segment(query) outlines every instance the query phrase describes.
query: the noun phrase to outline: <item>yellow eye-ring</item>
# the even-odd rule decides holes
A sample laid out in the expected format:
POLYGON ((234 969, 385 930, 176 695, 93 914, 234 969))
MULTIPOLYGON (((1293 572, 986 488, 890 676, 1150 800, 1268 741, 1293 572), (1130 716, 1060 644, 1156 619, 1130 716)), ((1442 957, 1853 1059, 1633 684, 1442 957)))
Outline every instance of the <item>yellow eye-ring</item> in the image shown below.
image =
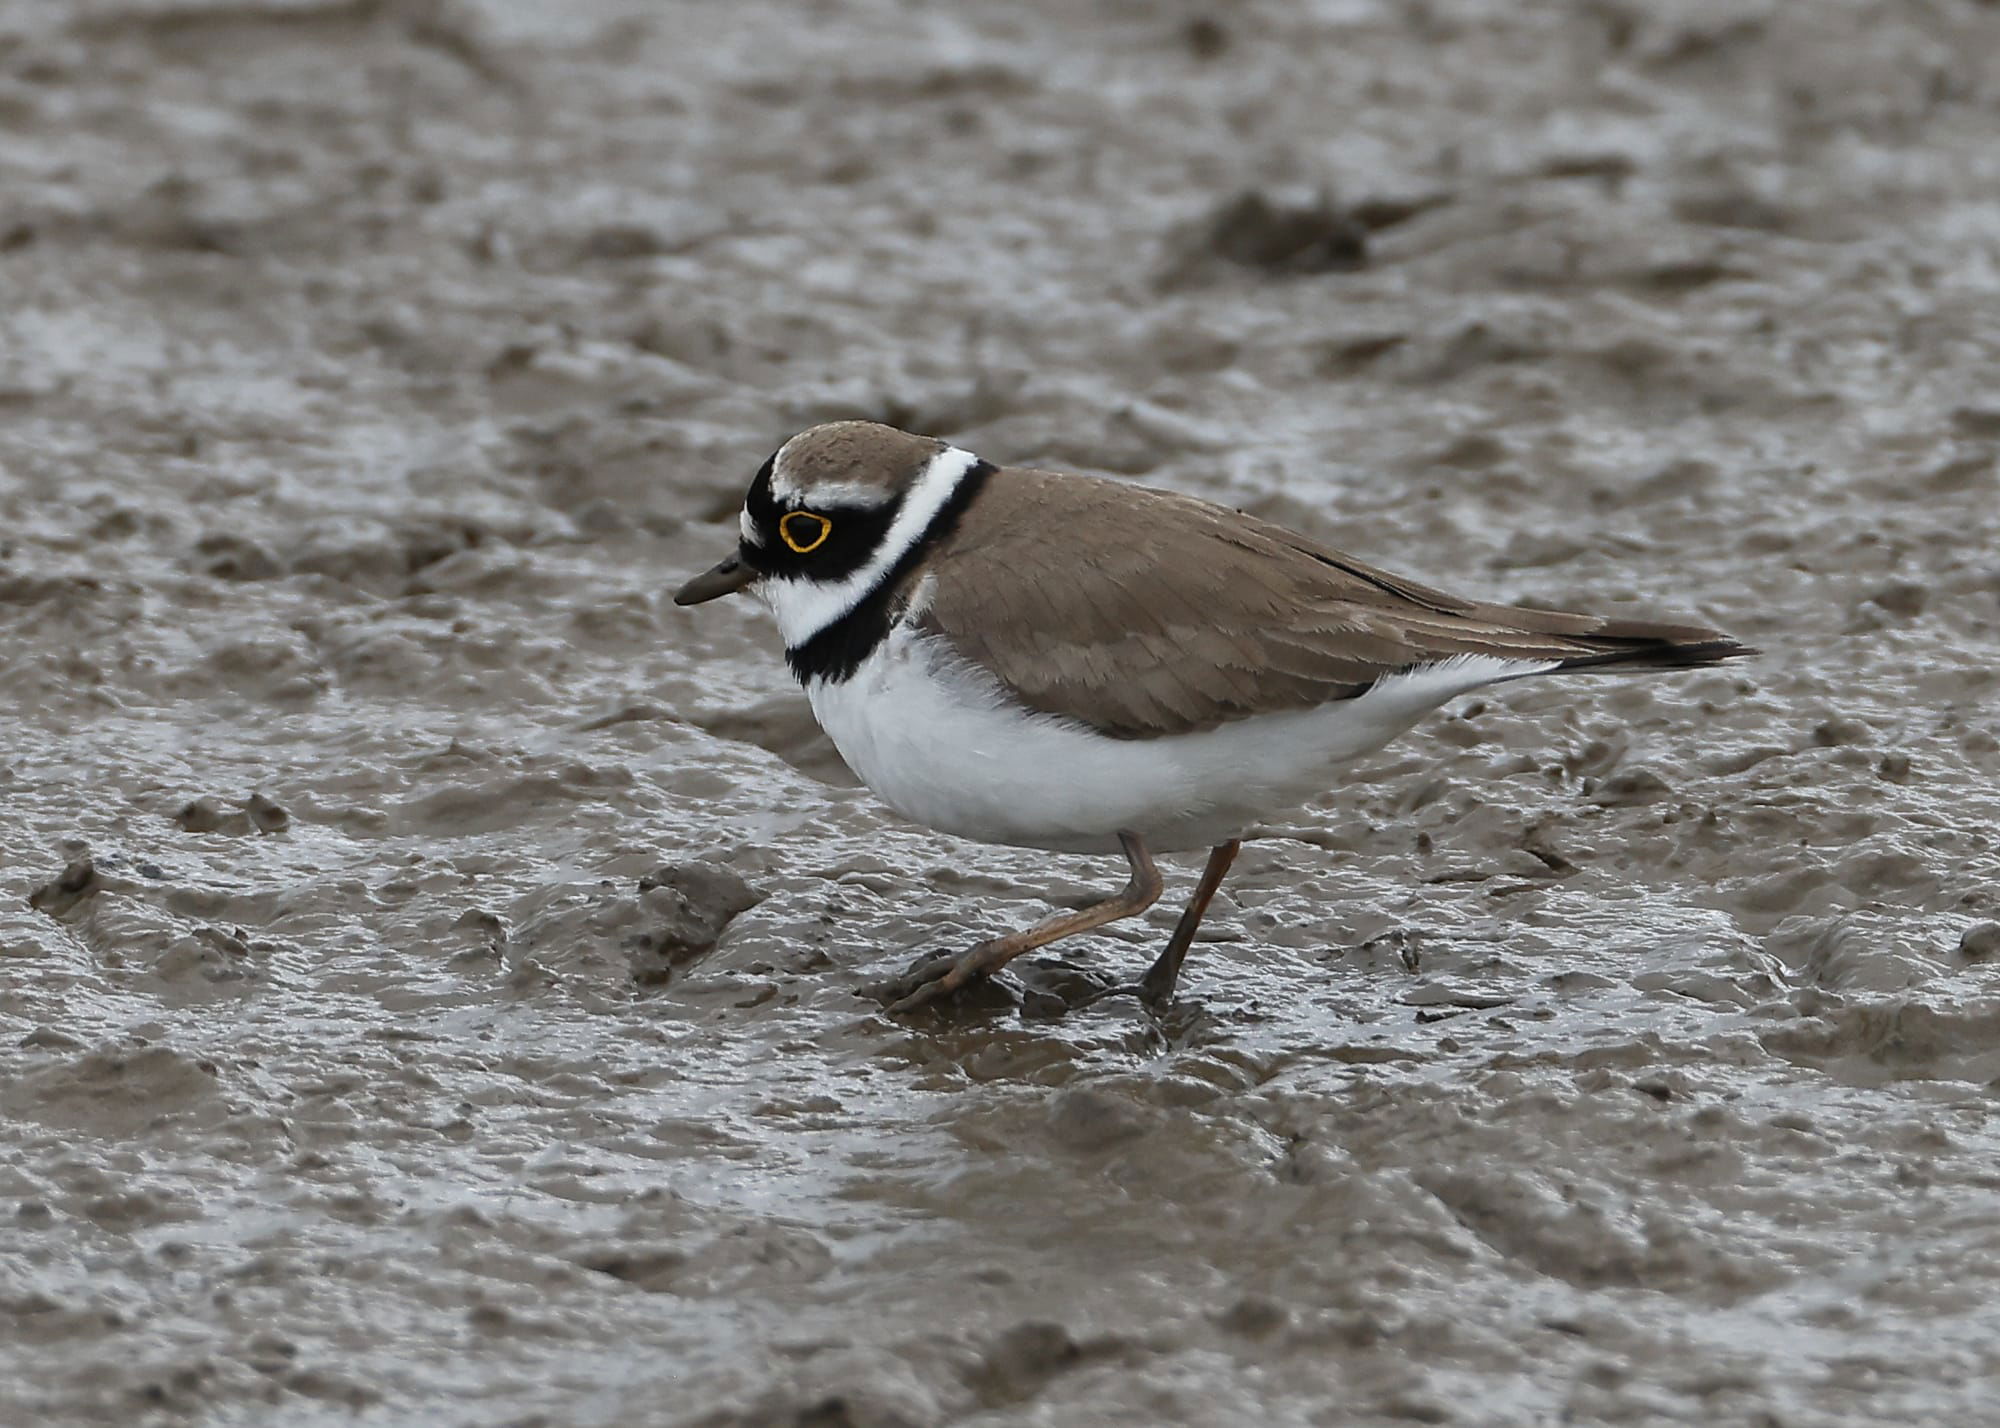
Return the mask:
POLYGON ((779 523, 779 532, 786 545, 794 552, 804 554, 812 552, 825 542, 831 532, 831 520, 811 512, 793 511, 782 517, 779 523))

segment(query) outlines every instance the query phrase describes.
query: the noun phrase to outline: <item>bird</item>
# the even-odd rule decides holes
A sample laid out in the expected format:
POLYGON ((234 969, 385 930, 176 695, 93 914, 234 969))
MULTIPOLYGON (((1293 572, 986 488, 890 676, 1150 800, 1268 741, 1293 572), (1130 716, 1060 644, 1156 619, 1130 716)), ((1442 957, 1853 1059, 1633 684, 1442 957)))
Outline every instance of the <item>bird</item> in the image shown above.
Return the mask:
POLYGON ((1252 826, 1337 788, 1342 766, 1379 749, 1447 701, 1485 686, 1568 671, 1689 669, 1758 653, 1705 625, 1514 607, 1465 599, 1361 562, 1294 530, 1189 495, 1108 478, 994 464, 946 440, 855 419, 818 424, 791 437, 757 471, 741 504, 736 549, 675 593, 682 607, 749 590, 767 605, 817 722, 853 772, 889 809, 914 822, 966 840, 1055 852, 1124 855, 1130 879, 1113 895, 952 954, 927 957, 881 990, 891 1013, 906 1013, 952 995, 1025 953, 1151 908, 1165 888, 1154 854, 1207 850, 1207 860, 1183 917, 1135 989, 1150 1008, 1170 1006, 1193 937, 1252 826))

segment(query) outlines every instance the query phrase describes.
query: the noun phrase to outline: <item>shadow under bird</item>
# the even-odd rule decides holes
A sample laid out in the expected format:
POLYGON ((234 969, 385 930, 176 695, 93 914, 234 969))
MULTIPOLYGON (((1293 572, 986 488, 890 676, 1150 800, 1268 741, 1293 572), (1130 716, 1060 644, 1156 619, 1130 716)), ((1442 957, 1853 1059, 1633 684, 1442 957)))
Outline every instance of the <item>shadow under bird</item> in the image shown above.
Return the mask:
POLYGON ((1466 600, 1371 567, 1285 528, 1185 495, 1099 478, 996 466, 946 442, 863 421, 818 425, 791 438, 756 473, 741 509, 738 549, 676 593, 682 606, 750 588, 768 604, 818 722, 849 766, 886 805, 913 821, 974 841, 1078 853, 1122 852, 1131 867, 1127 887, 1098 903, 920 964, 887 989, 896 1012, 948 995, 1026 952, 1148 909, 1163 892, 1154 852, 1211 850, 1191 903, 1138 989, 1154 1007, 1170 1001, 1189 945, 1248 829, 1329 790, 1342 764, 1376 751, 1446 701, 1482 686, 1563 671, 1681 669, 1756 652, 1706 627, 1511 607, 1466 600))

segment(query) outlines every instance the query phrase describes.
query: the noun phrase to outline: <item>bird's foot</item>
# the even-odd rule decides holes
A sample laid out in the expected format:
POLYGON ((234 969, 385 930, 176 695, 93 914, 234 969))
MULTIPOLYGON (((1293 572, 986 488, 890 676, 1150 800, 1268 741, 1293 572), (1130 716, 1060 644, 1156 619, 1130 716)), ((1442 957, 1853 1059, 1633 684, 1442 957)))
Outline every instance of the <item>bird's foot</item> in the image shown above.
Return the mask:
POLYGON ((1012 949, 996 938, 957 955, 936 955, 920 959, 900 975, 864 986, 861 993, 885 1004, 887 1012, 901 1014, 990 986, 994 1006, 1018 998, 1021 1015, 1033 1020, 1052 1020, 1113 997, 1130 995, 1156 1018, 1169 1010, 1173 989, 1161 987, 1158 977, 1108 986, 1100 976, 1074 964, 1057 961, 1039 962, 1023 971, 1021 985, 1004 992, 989 980, 1003 967, 1013 963, 1012 949))
POLYGON ((1071 1001, 1071 1010, 1081 1010, 1112 998, 1129 996, 1143 1000, 1141 988, 1137 983, 1128 982, 1096 987, 1071 1001))
POLYGON ((983 943, 962 954, 933 956, 920 961, 902 975, 874 985, 868 991, 887 1004, 890 1013, 909 1012, 951 995, 988 973, 992 943, 983 943))
POLYGON ((1168 1010, 1174 1001, 1172 988, 1162 989, 1143 980, 1136 982, 1126 982, 1104 987, 1091 993, 1073 1004, 1073 1009, 1081 1009, 1115 997, 1130 997, 1139 1002, 1144 1009, 1156 1016, 1168 1010))

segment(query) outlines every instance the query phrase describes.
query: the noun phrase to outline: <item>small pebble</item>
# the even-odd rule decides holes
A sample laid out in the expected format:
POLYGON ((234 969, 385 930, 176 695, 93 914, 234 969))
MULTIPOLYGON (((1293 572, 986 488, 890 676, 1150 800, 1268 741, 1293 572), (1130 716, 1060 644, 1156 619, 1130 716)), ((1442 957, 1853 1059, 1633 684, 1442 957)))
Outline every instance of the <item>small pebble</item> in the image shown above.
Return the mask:
POLYGON ((1962 934, 1958 950, 1962 959, 1972 962, 1982 962, 2000 957, 2000 923, 1986 922, 1971 926, 1962 934))

